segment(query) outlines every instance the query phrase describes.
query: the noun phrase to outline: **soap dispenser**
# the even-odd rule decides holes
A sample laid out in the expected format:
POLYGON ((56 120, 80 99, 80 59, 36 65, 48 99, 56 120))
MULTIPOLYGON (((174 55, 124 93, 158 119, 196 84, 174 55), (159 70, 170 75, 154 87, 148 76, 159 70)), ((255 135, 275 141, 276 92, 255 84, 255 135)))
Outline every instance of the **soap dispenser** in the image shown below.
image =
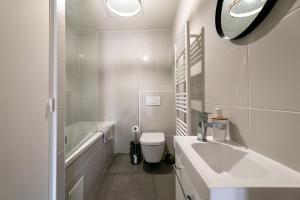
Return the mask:
POLYGON ((228 122, 228 118, 224 117, 223 114, 223 110, 220 108, 216 108, 215 111, 215 113, 213 117, 211 117, 212 122, 213 126, 213 138, 216 142, 217 141, 223 142, 226 141, 227 132, 228 122))

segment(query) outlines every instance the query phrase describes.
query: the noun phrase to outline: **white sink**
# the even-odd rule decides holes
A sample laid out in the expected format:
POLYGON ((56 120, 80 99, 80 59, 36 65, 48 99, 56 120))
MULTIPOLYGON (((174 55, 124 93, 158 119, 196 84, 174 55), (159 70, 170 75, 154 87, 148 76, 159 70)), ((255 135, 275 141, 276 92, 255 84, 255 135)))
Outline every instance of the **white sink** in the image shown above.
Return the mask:
POLYGON ((264 200, 268 199, 277 200, 300 200, 300 173, 297 172, 283 165, 246 148, 237 145, 232 143, 222 143, 213 141, 211 137, 206 143, 197 141, 197 138, 193 136, 175 136, 176 161, 178 166, 184 169, 190 178, 203 200, 207 199, 220 200, 264 200))
POLYGON ((229 145, 222 144, 215 142, 209 141, 206 143, 194 143, 191 145, 194 149, 206 163, 216 174, 223 175, 234 178, 266 178, 272 176, 272 174, 270 170, 255 159, 251 158, 247 152, 240 150, 229 145))

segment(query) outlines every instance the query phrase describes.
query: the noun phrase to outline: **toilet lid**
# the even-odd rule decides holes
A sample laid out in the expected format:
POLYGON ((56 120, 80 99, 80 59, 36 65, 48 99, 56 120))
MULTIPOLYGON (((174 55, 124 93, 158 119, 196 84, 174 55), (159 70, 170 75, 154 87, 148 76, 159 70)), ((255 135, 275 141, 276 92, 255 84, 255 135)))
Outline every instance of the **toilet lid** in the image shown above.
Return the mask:
POLYGON ((159 145, 164 143, 165 142, 165 138, 164 133, 158 132, 144 132, 141 137, 140 139, 140 143, 142 144, 149 145, 159 145))

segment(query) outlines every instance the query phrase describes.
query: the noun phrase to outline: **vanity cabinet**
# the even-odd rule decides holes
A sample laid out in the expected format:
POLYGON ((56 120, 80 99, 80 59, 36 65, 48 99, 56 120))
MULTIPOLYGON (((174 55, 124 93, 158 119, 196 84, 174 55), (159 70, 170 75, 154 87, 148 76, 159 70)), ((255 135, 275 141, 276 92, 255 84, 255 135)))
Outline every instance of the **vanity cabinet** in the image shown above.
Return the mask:
POLYGON ((176 185, 176 200, 185 200, 185 197, 180 184, 181 184, 178 179, 177 177, 176 179, 176 183, 175 181, 176 185))
POLYGON ((230 141, 226 143, 218 142, 209 137, 207 142, 199 142, 195 136, 176 136, 174 142, 176 157, 176 169, 177 185, 176 200, 264 200, 268 199, 277 200, 300 200, 300 174, 283 165, 253 151, 253 150, 242 147, 230 141))
POLYGON ((176 155, 176 163, 175 167, 176 177, 176 200, 204 200, 202 199, 201 199, 197 191, 192 184, 190 179, 184 168, 184 166, 180 158, 180 155, 176 155))

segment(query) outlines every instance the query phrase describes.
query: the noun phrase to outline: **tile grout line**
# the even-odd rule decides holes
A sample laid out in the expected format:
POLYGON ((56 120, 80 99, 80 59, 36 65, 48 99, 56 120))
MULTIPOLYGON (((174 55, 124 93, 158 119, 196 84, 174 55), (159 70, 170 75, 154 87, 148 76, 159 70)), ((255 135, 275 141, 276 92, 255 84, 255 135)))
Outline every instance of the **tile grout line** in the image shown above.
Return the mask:
POLYGON ((295 114, 300 114, 300 111, 295 111, 285 110, 271 109, 256 108, 249 108, 249 110, 259 111, 263 111, 276 112, 284 113, 295 114))
POLYGON ((249 57, 250 53, 249 49, 250 45, 249 47, 249 42, 248 40, 247 49, 247 59, 248 75, 248 133, 249 141, 247 145, 248 147, 251 146, 252 146, 252 139, 251 128, 250 123, 251 125, 251 118, 250 120, 251 116, 250 112, 251 102, 251 77, 250 73, 251 73, 249 61, 250 60, 249 57))
POLYGON ((157 200, 157 190, 155 182, 155 179, 153 174, 151 174, 152 180, 154 191, 154 200, 157 200))
POLYGON ((274 109, 260 108, 245 107, 237 106, 226 105, 218 104, 213 104, 207 103, 204 105, 213 106, 219 106, 227 108, 233 108, 237 109, 252 110, 263 111, 276 112, 287 113, 296 114, 300 114, 300 111, 283 110, 274 109))
POLYGON ((289 11, 287 15, 286 15, 281 19, 285 19, 289 17, 300 10, 300 7, 297 7, 293 10, 289 11))
POLYGON ((250 109, 248 107, 238 106, 227 105, 219 104, 205 103, 205 105, 212 106, 220 106, 228 108, 232 108, 245 109, 250 109))

